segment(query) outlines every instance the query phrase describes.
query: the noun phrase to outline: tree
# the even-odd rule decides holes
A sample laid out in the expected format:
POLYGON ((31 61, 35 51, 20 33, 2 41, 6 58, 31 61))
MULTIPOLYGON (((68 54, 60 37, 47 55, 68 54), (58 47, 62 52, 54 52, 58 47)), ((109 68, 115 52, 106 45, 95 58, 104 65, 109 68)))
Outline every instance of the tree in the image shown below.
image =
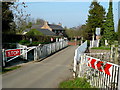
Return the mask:
POLYGON ((26 8, 27 7, 24 2, 20 3, 22 2, 18 3, 17 1, 17 3, 13 2, 2 2, 2 31, 3 29, 2 33, 12 33, 21 32, 18 30, 23 30, 21 29, 22 27, 20 26, 25 24, 23 23, 27 18, 27 17, 31 15, 29 14, 24 14, 23 8, 26 8), (19 31, 16 31, 17 30, 19 31))
POLYGON ((14 4, 13 2, 2 2, 2 33, 15 33, 15 28, 12 28, 12 31, 11 28, 12 24, 14 23, 13 19, 14 19, 12 11, 10 10, 10 6, 14 4))
POLYGON ((27 24, 29 24, 29 18, 30 14, 26 14, 24 9, 28 6, 23 2, 16 2, 18 3, 13 3, 15 4, 11 5, 11 7, 10 7, 13 13, 15 24, 16 22, 16 32, 17 34, 21 34, 23 30, 25 30, 27 26, 31 26, 27 24))
POLYGON ((30 28, 30 30, 32 26, 32 22, 29 22, 27 26, 26 27, 26 28, 30 28))
POLYGON ((120 44, 120 20, 119 18, 118 25, 118 36, 119 46, 120 44))
POLYGON ((24 19, 19 20, 21 21, 16 21, 16 25, 17 25, 16 29, 16 33, 19 34, 20 34, 26 29, 28 24, 27 23, 24 19))
POLYGON ((38 19, 40 18, 36 19, 36 24, 39 25, 44 25, 44 20, 42 19, 38 19))
POLYGON ((115 39, 116 33, 115 35, 114 26, 113 14, 112 1, 113 0, 110 0, 109 5, 108 12, 106 16, 106 19, 104 27, 103 39, 106 40, 104 39, 108 40, 108 43, 111 44, 112 44, 115 39))
POLYGON ((80 33, 80 36, 87 40, 89 40, 89 38, 87 30, 87 25, 82 25, 79 29, 78 33, 80 33))
POLYGON ((88 36, 91 40, 93 34, 95 34, 95 30, 97 27, 101 28, 101 35, 103 32, 103 24, 105 20, 105 12, 106 14, 105 10, 102 5, 100 5, 96 0, 92 0, 94 1, 91 3, 88 17, 87 24, 86 22, 87 28, 88 36))

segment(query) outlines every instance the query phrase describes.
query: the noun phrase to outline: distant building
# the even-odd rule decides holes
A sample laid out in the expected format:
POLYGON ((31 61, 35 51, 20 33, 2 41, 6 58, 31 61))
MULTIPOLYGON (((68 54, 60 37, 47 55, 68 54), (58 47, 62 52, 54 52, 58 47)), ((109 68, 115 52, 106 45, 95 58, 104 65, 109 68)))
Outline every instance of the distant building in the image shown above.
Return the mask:
POLYGON ((61 23, 57 24, 59 25, 53 24, 49 24, 49 23, 45 21, 43 26, 40 28, 44 29, 47 29, 53 32, 58 36, 64 36, 65 34, 65 32, 64 28, 63 28, 61 23))
MULTIPOLYGON (((45 35, 54 36, 65 36, 66 35, 65 32, 64 27, 63 29, 62 24, 59 23, 58 25, 54 24, 50 24, 46 21, 45 20, 43 25, 34 25, 30 28, 33 29, 35 29, 41 32, 45 35)), ((23 34, 25 34, 31 30, 29 29, 27 29, 23 31, 23 34)))

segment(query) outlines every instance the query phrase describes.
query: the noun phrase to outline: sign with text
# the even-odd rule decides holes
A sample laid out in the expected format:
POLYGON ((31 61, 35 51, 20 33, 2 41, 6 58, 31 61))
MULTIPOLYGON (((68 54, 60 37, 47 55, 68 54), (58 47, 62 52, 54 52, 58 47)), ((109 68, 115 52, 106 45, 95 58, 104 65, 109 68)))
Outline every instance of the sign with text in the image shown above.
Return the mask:
POLYGON ((15 49, 11 50, 7 50, 5 51, 6 55, 6 57, 11 57, 20 55, 20 49, 15 49))
POLYGON ((100 33, 101 28, 96 28, 96 34, 97 36, 101 34, 100 33))

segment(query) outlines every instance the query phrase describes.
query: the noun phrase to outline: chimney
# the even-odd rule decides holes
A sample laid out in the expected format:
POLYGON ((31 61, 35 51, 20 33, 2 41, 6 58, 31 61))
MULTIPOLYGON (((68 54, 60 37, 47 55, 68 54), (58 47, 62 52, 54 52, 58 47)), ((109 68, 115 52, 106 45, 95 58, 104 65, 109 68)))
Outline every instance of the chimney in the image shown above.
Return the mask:
POLYGON ((40 28, 43 29, 47 29, 51 31, 53 30, 49 27, 49 26, 47 21, 44 21, 44 25, 40 28))
POLYGON ((59 22, 58 25, 61 26, 63 25, 59 22))
POLYGON ((49 24, 48 23, 47 21, 44 21, 44 24, 45 26, 49 24))

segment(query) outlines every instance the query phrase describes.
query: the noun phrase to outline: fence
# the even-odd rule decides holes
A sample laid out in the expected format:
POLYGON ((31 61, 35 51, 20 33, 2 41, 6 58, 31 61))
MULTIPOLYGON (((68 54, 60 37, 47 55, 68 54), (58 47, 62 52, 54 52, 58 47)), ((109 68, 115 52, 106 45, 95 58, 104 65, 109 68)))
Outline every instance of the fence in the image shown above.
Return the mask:
POLYGON ((87 41, 84 42, 84 43, 75 50, 74 62, 73 73, 74 71, 73 75, 74 77, 77 76, 77 72, 78 68, 77 70, 78 66, 79 65, 77 65, 80 60, 80 56, 86 51, 87 47, 87 41))
POLYGON ((34 53, 33 57, 34 55, 34 60, 37 60, 42 59, 48 56, 53 53, 54 53, 59 50, 66 47, 67 45, 68 47, 68 41, 59 41, 61 42, 50 43, 52 44, 40 45, 31 47, 23 46, 19 46, 24 48, 11 49, 5 50, 4 49, 2 50, 3 54, 2 57, 3 55, 3 66, 5 66, 5 63, 8 62, 12 61, 13 60, 18 57, 20 57, 26 60, 28 59, 28 51, 29 53, 32 49, 34 53))
POLYGON ((90 43, 90 48, 95 47, 99 47, 100 39, 96 40, 91 40, 90 43))
MULTIPOLYGON (((110 53, 86 53, 82 52, 82 54, 78 52, 74 51, 76 52, 75 55, 75 56, 79 55, 78 59, 73 58, 75 59, 73 60, 76 60, 77 63, 75 67, 74 65, 76 77, 86 77, 88 81, 88 83, 89 81, 91 85, 97 88, 106 88, 107 90, 111 89, 109 90, 120 90, 120 86, 119 88, 120 82, 120 66, 116 64, 114 64, 110 62, 107 62, 112 60, 109 60, 111 56, 110 53), (77 61, 78 60, 78 63, 77 61)), ((80 50, 83 46, 82 44, 78 49, 80 50)))

